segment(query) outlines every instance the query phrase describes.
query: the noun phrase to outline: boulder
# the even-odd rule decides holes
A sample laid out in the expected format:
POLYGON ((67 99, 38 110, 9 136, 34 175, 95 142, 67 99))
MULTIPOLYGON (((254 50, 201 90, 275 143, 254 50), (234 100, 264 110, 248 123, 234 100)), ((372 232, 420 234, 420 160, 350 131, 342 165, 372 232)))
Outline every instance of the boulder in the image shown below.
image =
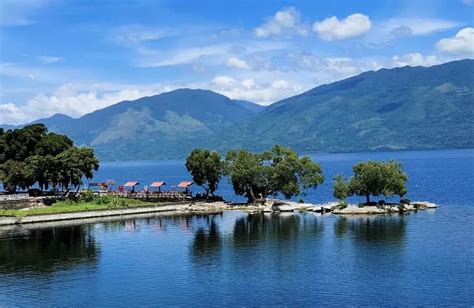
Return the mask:
POLYGON ((384 214, 390 212, 386 209, 377 207, 378 206, 366 206, 360 207, 352 205, 350 205, 343 209, 337 209, 333 211, 334 214, 349 215, 357 215, 378 214, 384 214))
POLYGON ((431 209, 436 208, 439 206, 435 204, 427 201, 417 201, 412 203, 413 206, 418 207, 422 209, 431 209))
POLYGON ((288 204, 274 204, 271 209, 273 210, 271 211, 277 212, 275 211, 282 212, 294 212, 295 208, 295 207, 288 204))

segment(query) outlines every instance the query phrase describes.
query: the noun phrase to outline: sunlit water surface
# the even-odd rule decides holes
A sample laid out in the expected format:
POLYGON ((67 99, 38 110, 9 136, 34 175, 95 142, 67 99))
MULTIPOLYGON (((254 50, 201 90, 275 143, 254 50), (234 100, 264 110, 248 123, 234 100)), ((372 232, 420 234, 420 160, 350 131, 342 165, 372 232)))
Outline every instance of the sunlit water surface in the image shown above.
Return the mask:
MULTIPOLYGON (((409 197, 413 200, 428 200, 441 204, 440 208, 402 216, 398 215, 348 218, 310 213, 303 214, 251 215, 236 210, 217 215, 159 217, 155 216, 119 219, 113 221, 50 227, 28 226, 0 229, 0 306, 60 306, 201 305, 256 305, 273 304, 307 306, 318 304, 341 305, 449 305, 472 306, 474 302, 473 282, 474 272, 474 204, 472 200, 474 167, 474 150, 452 151, 322 155, 312 157, 320 161, 327 178, 327 183, 303 197, 309 202, 331 201, 331 177, 338 173, 349 175, 353 162, 368 159, 401 159, 409 176, 409 197)), ((163 179, 172 185, 188 177, 181 161, 104 163, 95 180, 113 178, 119 182, 135 180, 145 183, 163 179)), ((236 200, 225 180, 220 187, 220 194, 236 200)))

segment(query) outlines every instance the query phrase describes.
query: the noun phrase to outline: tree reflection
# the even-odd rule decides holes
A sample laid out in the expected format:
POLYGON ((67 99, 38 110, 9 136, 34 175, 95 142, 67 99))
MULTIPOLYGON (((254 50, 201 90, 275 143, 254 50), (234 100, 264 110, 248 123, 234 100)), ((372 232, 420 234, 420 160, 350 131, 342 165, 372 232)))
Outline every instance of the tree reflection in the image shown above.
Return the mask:
POLYGON ((295 214, 283 214, 285 213, 277 215, 273 214, 250 214, 247 216, 236 220, 234 227, 234 242, 237 244, 248 244, 262 239, 279 240, 288 240, 295 239, 309 235, 319 234, 322 231, 323 225, 317 221, 316 217, 312 216, 310 218, 295 214))
POLYGON ((403 217, 398 215, 380 215, 382 216, 360 217, 340 217, 334 225, 336 237, 342 237, 348 234, 353 235, 355 239, 367 241, 390 241, 401 242, 404 240, 406 232, 406 223, 403 217))
POLYGON ((193 216, 195 223, 200 225, 194 233, 193 241, 191 247, 191 253, 195 261, 202 263, 206 260, 208 261, 214 257, 218 256, 218 254, 222 248, 222 236, 219 227, 218 223, 216 221, 216 217, 222 217, 222 214, 206 214, 204 215, 198 214, 193 216))
POLYGON ((209 227, 207 230, 203 227, 199 227, 195 233, 192 248, 193 256, 200 257, 208 255, 213 254, 220 250, 222 242, 221 237, 217 223, 213 220, 209 223, 209 227))
POLYGON ((91 229, 92 227, 88 225, 75 226, 30 230, 26 236, 9 238, 0 241, 0 272, 6 273, 31 271, 50 272, 63 269, 85 263, 90 263, 95 264, 98 258, 100 250, 97 247, 91 229))

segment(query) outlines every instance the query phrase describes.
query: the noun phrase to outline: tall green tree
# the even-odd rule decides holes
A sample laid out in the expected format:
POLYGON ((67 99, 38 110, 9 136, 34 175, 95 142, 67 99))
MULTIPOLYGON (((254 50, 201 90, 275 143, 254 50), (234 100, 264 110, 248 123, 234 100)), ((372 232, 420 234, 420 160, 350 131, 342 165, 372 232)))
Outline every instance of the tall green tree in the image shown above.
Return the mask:
POLYGON ((94 172, 98 170, 99 166, 99 162, 95 156, 93 149, 84 147, 80 148, 73 147, 61 153, 56 157, 59 169, 59 179, 62 187, 66 189, 71 186, 78 187, 82 184, 82 178, 92 179, 94 172))
POLYGON ((307 156, 300 158, 296 152, 289 148, 284 147, 280 145, 275 145, 269 153, 270 164, 273 168, 272 183, 272 187, 275 192, 280 192, 288 199, 292 197, 292 196, 301 195, 303 189, 316 188, 320 184, 324 182, 324 177, 320 165, 314 162, 307 156))
POLYGON ((55 156, 65 151, 73 146, 73 142, 70 138, 66 136, 53 133, 48 133, 36 144, 35 149, 35 154, 44 156, 45 155, 50 155, 55 156))
POLYGON ((22 128, 5 131, 0 130, 0 178, 6 190, 14 192, 19 188, 25 189, 37 182, 41 189, 60 186, 66 187, 79 185, 83 177, 92 178, 93 174, 99 167, 99 163, 92 149, 74 147, 72 140, 66 136, 48 132, 46 127, 42 124, 33 124, 22 128))
POLYGON ((268 159, 268 153, 251 153, 245 150, 234 150, 227 153, 225 161, 225 173, 230 179, 235 193, 246 197, 249 203, 253 203, 258 196, 266 197, 273 192, 272 187, 272 180, 273 168, 264 162, 268 159))
POLYGON ((25 189, 33 185, 35 182, 33 171, 27 163, 13 160, 10 160, 0 166, 0 174, 2 177, 2 181, 4 188, 7 192, 12 193, 16 192, 18 188, 25 189))
POLYGON ((20 129, 9 130, 3 133, 1 136, 5 145, 3 154, 0 154, 0 158, 4 158, 0 163, 3 163, 9 160, 24 161, 26 158, 35 154, 35 150, 37 145, 40 141, 47 133, 47 128, 42 124, 32 124, 24 127, 20 129))
POLYGON ((211 195, 214 196, 214 192, 217 190, 219 182, 223 173, 223 162, 221 161, 221 157, 219 153, 215 151, 210 151, 206 149, 194 149, 187 158, 185 165, 187 169, 192 175, 194 183, 204 188, 207 196, 211 195))
POLYGON ((350 179, 349 186, 349 195, 365 196, 368 205, 370 202, 370 196, 377 196, 384 195, 385 197, 389 197, 395 195, 402 197, 407 193, 406 184, 408 177, 403 171, 401 163, 394 161, 385 162, 381 161, 369 161, 356 164, 353 168, 354 176, 350 179))
POLYGON ((226 165, 225 170, 233 185, 235 193, 246 197, 249 203, 254 202, 257 197, 264 197, 281 193, 287 198, 302 194, 303 189, 315 188, 325 180, 319 164, 315 163, 308 157, 301 158, 292 149, 276 145, 269 152, 257 153, 251 153, 245 150, 235 151, 230 151, 226 157, 226 165))

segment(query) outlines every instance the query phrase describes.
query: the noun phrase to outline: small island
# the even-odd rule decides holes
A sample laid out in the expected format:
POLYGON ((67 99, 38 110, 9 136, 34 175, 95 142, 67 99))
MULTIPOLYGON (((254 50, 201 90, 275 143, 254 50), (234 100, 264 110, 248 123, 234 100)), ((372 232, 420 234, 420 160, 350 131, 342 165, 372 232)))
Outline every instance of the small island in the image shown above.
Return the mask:
POLYGON ((310 204, 301 199, 297 202, 290 201, 311 189, 315 189, 325 181, 321 165, 307 156, 301 157, 290 148, 276 145, 269 151, 254 153, 244 150, 231 150, 222 158, 220 153, 206 149, 194 149, 186 159, 185 166, 193 180, 184 182, 188 185, 195 184, 203 189, 202 193, 190 194, 187 185, 185 191, 153 191, 146 188, 142 191, 118 191, 110 189, 97 193, 83 187, 83 181, 92 179, 100 165, 91 148, 76 147, 67 136, 51 133, 41 124, 35 124, 19 129, 0 131, 0 145, 2 149, 0 157, 0 178, 5 191, 0 197, 0 224, 9 224, 135 214, 170 211, 203 212, 217 212, 227 210, 243 210, 247 212, 258 212, 275 213, 301 211, 342 215, 364 215, 401 213, 436 208, 435 204, 428 202, 411 202, 407 197, 406 183, 408 178, 401 163, 394 161, 365 161, 353 165, 353 176, 347 179, 341 175, 333 177, 333 194, 335 201, 323 204, 310 204), (227 202, 215 194, 223 176, 229 180, 236 195, 245 197, 247 201, 244 205, 227 202), (389 203, 382 199, 375 202, 370 197, 389 197, 398 196, 400 201, 395 203, 389 203), (365 203, 351 204, 346 200, 350 197, 364 197, 365 203), (16 191, 28 189, 28 195, 18 196, 16 191))

